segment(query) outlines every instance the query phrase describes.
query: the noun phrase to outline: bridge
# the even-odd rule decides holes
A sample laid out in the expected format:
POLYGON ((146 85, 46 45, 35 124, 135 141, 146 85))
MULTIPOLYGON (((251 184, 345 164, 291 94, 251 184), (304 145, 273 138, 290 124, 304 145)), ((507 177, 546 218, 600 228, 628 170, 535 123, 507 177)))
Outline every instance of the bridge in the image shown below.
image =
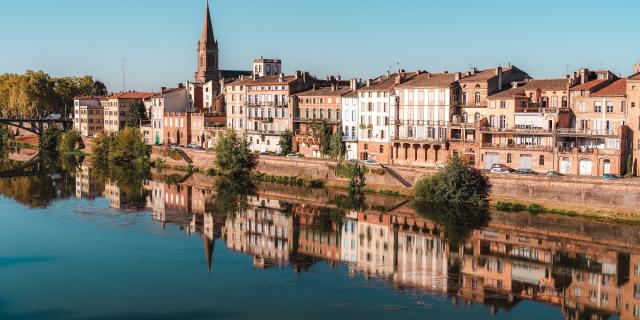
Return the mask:
POLYGON ((18 118, 0 118, 0 124, 7 124, 14 127, 18 128, 40 135, 44 132, 45 129, 52 125, 60 124, 64 130, 68 130, 72 127, 73 121, 69 119, 62 118, 58 119, 44 118, 40 119, 18 118))

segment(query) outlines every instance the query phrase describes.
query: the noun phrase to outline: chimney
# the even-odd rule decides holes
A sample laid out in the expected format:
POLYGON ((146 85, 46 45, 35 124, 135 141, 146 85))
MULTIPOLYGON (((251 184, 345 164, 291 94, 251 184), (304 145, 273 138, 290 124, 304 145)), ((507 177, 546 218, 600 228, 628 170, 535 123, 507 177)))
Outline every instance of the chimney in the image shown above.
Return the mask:
POLYGON ((281 73, 279 75, 279 82, 282 83, 284 79, 284 75, 285 74, 281 73))
POLYGON ((503 83, 502 66, 501 68, 500 66, 495 69, 496 76, 498 77, 498 86, 499 90, 502 90, 503 83))
POLYGON ((351 90, 355 91, 356 90, 358 89, 358 80, 354 78, 350 80, 350 86, 351 90))
POLYGON ((368 79, 366 82, 366 86, 369 87, 371 84, 371 79, 368 79))
POLYGON ((161 93, 164 93, 167 89, 167 87, 161 87, 161 93))
POLYGON ((416 72, 416 76, 418 76, 423 72, 421 70, 417 70, 416 72))
POLYGON ((298 70, 296 70, 295 73, 295 77, 296 81, 298 78, 299 80, 301 76, 301 72, 298 70))
POLYGON ((341 81, 341 75, 337 75, 337 81, 341 81))
POLYGON ((462 76, 460 72, 456 72, 454 77, 455 81, 459 81, 460 80, 462 76))
POLYGON ((334 83, 332 83, 331 86, 331 91, 336 91, 336 89, 337 85, 334 83))
POLYGON ((633 67, 633 74, 640 73, 640 63, 635 63, 633 67))
POLYGON ((183 83, 179 83, 178 86, 178 88, 184 88, 184 84, 183 83))
POLYGON ((400 73, 398 73, 395 78, 395 84, 397 85, 401 83, 402 81, 402 74, 400 73))
POLYGON ((304 83, 308 82, 307 81, 307 77, 309 76, 309 73, 305 71, 305 73, 304 71, 302 75, 303 79, 302 77, 304 83))
POLYGON ((470 75, 475 75, 477 71, 475 67, 472 67, 470 70, 470 75))
POLYGON ((589 73, 588 69, 584 68, 581 68, 579 71, 580 79, 580 83, 583 84, 587 82, 588 80, 588 73, 589 73))
POLYGON ((386 74, 388 78, 390 75, 390 71, 388 70, 386 74))

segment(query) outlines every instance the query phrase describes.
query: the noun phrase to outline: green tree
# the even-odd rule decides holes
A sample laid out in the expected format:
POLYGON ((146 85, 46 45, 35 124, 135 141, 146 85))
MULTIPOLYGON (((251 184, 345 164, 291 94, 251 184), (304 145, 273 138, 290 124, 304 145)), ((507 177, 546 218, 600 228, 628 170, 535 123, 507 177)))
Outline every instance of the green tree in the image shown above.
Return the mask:
POLYGON ((332 158, 337 159, 342 159, 344 156, 345 152, 345 148, 344 144, 342 140, 342 133, 341 128, 337 128, 339 129, 331 135, 330 142, 330 154, 332 158))
POLYGON ((106 85, 102 82, 97 80, 94 82, 93 88, 91 94, 95 96, 106 96, 108 93, 106 85))
POLYGON ((340 177, 347 178, 349 179, 349 187, 350 191, 357 193, 364 192, 366 184, 366 174, 368 170, 365 165, 360 165, 349 162, 340 162, 336 167, 336 175, 340 177))
POLYGON ((81 142, 81 135, 77 130, 73 129, 71 130, 61 133, 57 149, 61 153, 68 153, 76 150, 76 146, 81 142))
POLYGON ((42 150, 55 151, 59 143, 62 132, 61 130, 54 126, 50 126, 41 134, 39 143, 41 151, 42 150))
POLYGON ((135 127, 139 127, 141 121, 148 120, 147 114, 146 113, 146 109, 142 101, 138 100, 131 104, 129 111, 128 126, 135 127))
POLYGON ((216 165, 222 176, 231 177, 242 177, 247 175, 257 164, 255 154, 252 153, 249 148, 249 144, 245 137, 239 137, 235 131, 232 130, 228 130, 219 140, 215 148, 216 158, 216 165))
POLYGON ((323 155, 329 155, 331 146, 331 128, 326 121, 327 120, 323 120, 318 127, 317 131, 317 135, 320 141, 320 150, 323 155))
POLYGON ((92 154, 95 166, 107 168, 116 167, 124 168, 135 171, 137 170, 142 171, 148 170, 150 166, 150 147, 143 142, 139 129, 131 127, 127 127, 118 133, 113 133, 107 134, 101 133, 93 140, 92 154))
POLYGON ((466 160, 456 156, 449 158, 444 169, 430 177, 422 179, 415 184, 414 195, 419 201, 423 201, 431 203, 444 203, 450 206, 456 207, 471 206, 483 207, 487 205, 487 201, 491 186, 487 178, 483 173, 467 164, 466 160))
POLYGON ((278 145, 280 149, 280 153, 284 155, 291 153, 293 144, 292 139, 293 141, 292 133, 291 131, 287 129, 280 135, 278 145))
POLYGON ((104 167, 109 165, 109 156, 116 137, 116 133, 110 133, 100 132, 95 138, 93 142, 92 151, 92 158, 97 167, 104 167))

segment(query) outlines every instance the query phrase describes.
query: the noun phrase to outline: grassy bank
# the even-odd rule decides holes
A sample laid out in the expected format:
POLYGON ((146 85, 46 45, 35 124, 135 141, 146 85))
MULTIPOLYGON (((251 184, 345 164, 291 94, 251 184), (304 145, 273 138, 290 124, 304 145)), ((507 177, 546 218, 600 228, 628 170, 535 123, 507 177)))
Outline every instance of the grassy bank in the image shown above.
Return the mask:
POLYGON ((491 205, 497 210, 507 212, 521 212, 525 211, 534 214, 553 214, 574 217, 579 217, 591 219, 599 221, 610 222, 625 224, 640 224, 640 216, 628 214, 623 214, 618 212, 599 210, 587 210, 581 211, 562 209, 548 208, 536 203, 525 204, 514 202, 498 201, 491 205))

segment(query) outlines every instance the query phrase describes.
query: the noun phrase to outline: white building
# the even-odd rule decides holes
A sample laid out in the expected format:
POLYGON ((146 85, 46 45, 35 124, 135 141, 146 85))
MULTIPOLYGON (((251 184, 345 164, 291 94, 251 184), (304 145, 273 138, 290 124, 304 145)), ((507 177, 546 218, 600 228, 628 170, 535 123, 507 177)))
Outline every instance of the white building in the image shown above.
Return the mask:
POLYGON ((152 139, 149 143, 157 145, 164 144, 164 125, 163 121, 165 112, 186 112, 190 109, 189 95, 186 88, 179 86, 181 87, 168 89, 162 88, 161 93, 154 95, 151 99, 151 104, 150 117, 152 129, 152 139))
MULTIPOLYGON (((358 103, 358 93, 355 91, 350 92, 342 97, 342 111, 343 141, 345 142, 346 156, 348 160, 357 159, 358 155, 358 129, 359 124, 358 122, 359 118, 358 103)), ((352 90, 356 90, 356 85, 354 85, 355 79, 352 79, 352 90)))

